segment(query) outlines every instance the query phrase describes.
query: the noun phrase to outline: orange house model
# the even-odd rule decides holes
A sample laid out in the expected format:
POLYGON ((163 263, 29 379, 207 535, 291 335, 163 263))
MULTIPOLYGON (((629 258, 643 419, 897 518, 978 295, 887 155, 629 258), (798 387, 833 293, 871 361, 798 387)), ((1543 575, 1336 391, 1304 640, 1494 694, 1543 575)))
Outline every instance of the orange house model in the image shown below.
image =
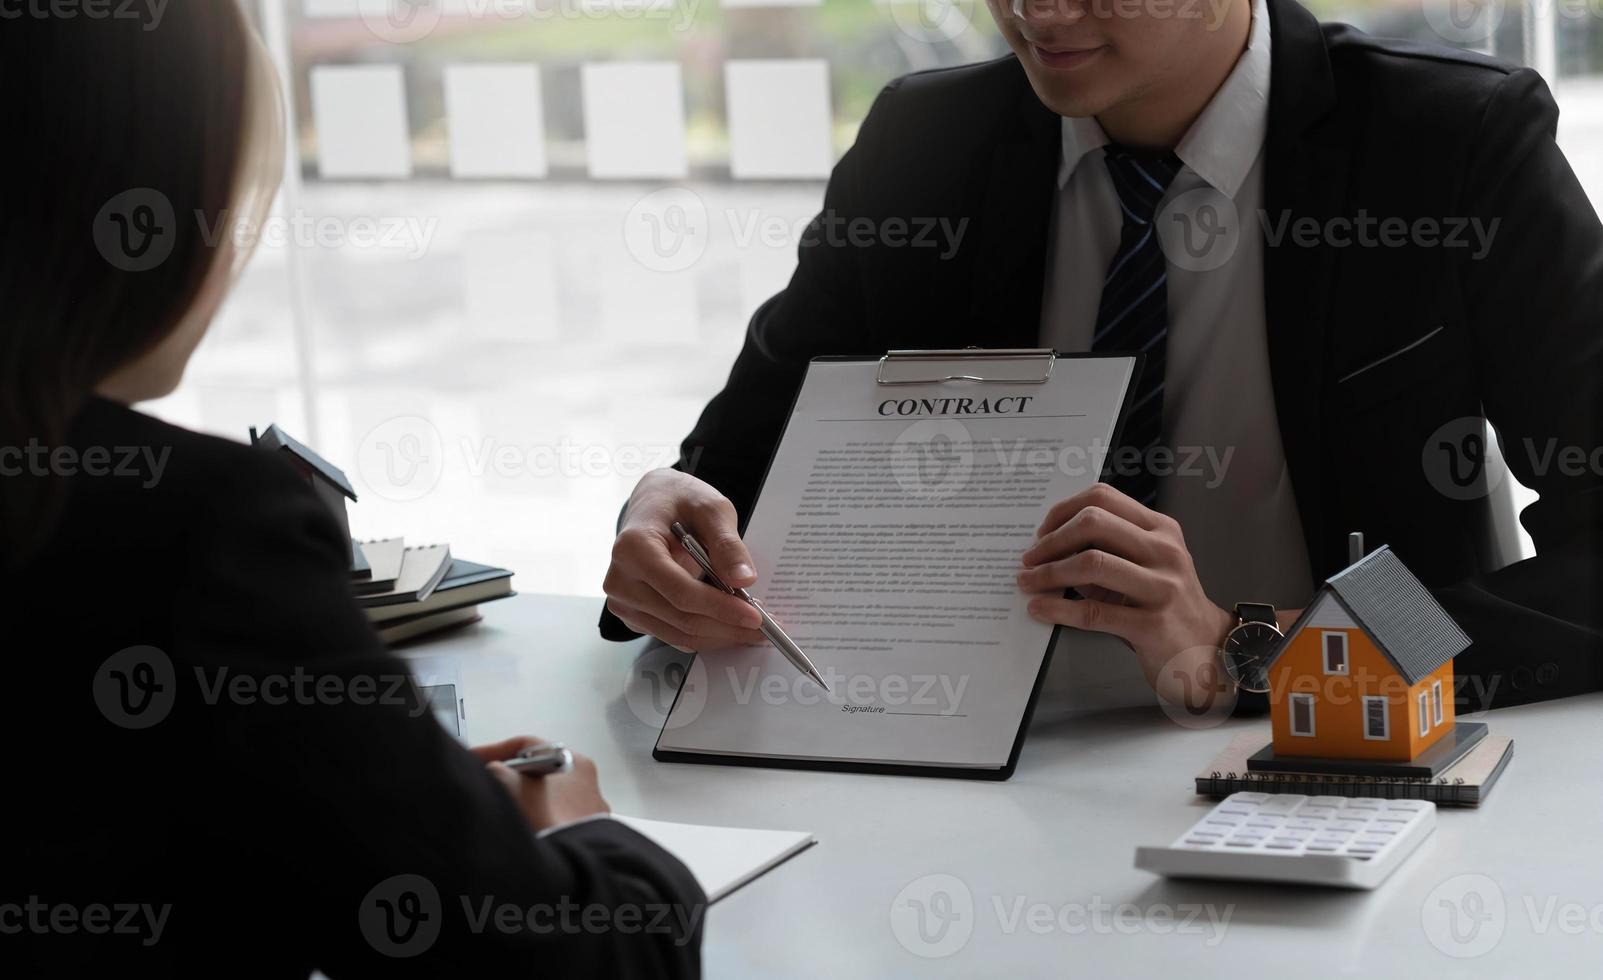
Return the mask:
POLYGON ((1328 580, 1270 660, 1268 667, 1274 756, 1404 763, 1416 759, 1455 727, 1453 659, 1472 642, 1420 582, 1387 547, 1382 547, 1328 580))

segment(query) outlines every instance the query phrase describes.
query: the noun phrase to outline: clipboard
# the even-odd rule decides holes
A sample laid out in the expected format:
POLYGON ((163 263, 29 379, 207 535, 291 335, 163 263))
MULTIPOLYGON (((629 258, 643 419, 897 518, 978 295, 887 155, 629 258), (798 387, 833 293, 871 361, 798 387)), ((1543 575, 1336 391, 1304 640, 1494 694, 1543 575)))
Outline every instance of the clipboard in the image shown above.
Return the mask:
MULTIPOLYGON (((1108 455, 1099 478, 1109 478, 1111 463, 1122 443, 1126 421, 1146 363, 1141 352, 1061 353, 1049 348, 893 350, 880 355, 826 355, 812 358, 810 363, 878 362, 874 383, 885 389, 942 383, 1044 385, 1050 382, 1059 361, 1074 359, 1120 359, 1132 361, 1131 371, 1115 421, 1108 455), (940 366, 961 361, 961 373, 954 373, 940 366)), ((661 744, 684 690, 677 690, 652 751, 654 761, 774 769, 960 779, 1000 782, 1010 779, 1015 772, 1063 625, 1053 626, 1004 766, 998 767, 845 761, 765 755, 740 755, 664 749, 661 744)), ((805 379, 792 397, 786 416, 786 427, 773 448, 755 499, 760 501, 805 385, 805 379)), ((687 662, 685 676, 690 677, 689 666, 702 654, 696 653, 687 662)))

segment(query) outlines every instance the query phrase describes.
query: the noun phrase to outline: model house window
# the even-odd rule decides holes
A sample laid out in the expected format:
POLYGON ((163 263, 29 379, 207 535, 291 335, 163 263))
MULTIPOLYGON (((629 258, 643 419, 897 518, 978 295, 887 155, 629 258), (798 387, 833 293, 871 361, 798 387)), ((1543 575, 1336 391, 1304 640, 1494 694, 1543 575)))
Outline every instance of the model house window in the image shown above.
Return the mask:
POLYGON ((1443 692, 1442 683, 1438 680, 1432 685, 1432 706, 1433 724, 1439 725, 1443 723, 1443 692))
POLYGON ((1348 659, 1347 636, 1344 632, 1325 632, 1323 636, 1324 658, 1324 672, 1328 675, 1348 675, 1348 659))
POLYGON ((1291 734, 1296 736, 1311 737, 1315 735, 1315 703, 1312 694, 1291 694, 1290 698, 1291 716, 1291 734))
POLYGON ((1388 709, 1388 700, 1384 697, 1364 697, 1363 702, 1364 712, 1365 738, 1369 740, 1389 740, 1388 709))
POLYGON ((1430 716, 1428 712, 1427 696, 1425 692, 1421 692, 1417 697, 1417 702, 1419 725, 1419 734, 1423 736, 1429 733, 1431 726, 1430 716))

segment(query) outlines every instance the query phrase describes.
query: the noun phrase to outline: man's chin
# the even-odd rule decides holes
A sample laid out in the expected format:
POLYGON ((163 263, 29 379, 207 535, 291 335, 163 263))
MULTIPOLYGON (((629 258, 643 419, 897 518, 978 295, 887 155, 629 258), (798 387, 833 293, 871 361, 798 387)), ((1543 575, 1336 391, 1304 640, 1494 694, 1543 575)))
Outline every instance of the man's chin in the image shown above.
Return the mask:
POLYGON ((1077 79, 1072 82, 1065 80, 1059 72, 1043 77, 1032 71, 1027 71, 1032 88, 1043 105, 1060 116, 1071 117, 1094 117, 1107 110, 1117 100, 1108 94, 1105 87, 1077 79))

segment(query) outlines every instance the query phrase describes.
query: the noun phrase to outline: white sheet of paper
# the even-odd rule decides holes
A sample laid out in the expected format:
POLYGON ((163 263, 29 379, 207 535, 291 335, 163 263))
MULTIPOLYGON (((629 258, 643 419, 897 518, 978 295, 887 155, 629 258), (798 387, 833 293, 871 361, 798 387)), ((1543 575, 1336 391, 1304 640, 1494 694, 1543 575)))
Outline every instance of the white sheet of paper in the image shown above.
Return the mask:
POLYGON ((312 67, 310 76, 312 103, 318 141, 319 172, 325 178, 406 178, 413 174, 403 75, 400 66, 323 66, 312 67))
POLYGON ((445 67, 444 82, 449 131, 452 175, 459 178, 543 178, 547 173, 539 68, 532 64, 487 64, 483 65, 452 65, 445 67))
POLYGON ((826 178, 833 165, 828 61, 820 59, 776 59, 772 60, 736 60, 726 63, 726 95, 732 176, 738 179, 777 179, 826 178))
POLYGON ((812 834, 805 832, 741 829, 656 821, 614 814, 613 818, 631 827, 677 857, 692 873, 711 902, 716 902, 748 882, 755 879, 816 842, 812 834))
POLYGON ((594 178, 682 178, 688 173, 682 76, 678 63, 667 62, 585 64, 581 71, 585 133, 590 176, 594 178))
MULTIPOLYGON (((877 385, 878 362, 816 362, 812 365, 744 538, 761 577, 753 590, 835 688, 828 696, 769 646, 703 653, 696 658, 657 744, 663 751, 952 767, 1001 768, 1007 764, 1053 629, 1031 617, 1014 577, 1048 507, 1098 481, 1133 372, 1134 358, 1059 358, 1047 384, 948 382, 901 386, 877 385)), ((984 365, 956 363, 921 377, 974 373, 984 365)))

